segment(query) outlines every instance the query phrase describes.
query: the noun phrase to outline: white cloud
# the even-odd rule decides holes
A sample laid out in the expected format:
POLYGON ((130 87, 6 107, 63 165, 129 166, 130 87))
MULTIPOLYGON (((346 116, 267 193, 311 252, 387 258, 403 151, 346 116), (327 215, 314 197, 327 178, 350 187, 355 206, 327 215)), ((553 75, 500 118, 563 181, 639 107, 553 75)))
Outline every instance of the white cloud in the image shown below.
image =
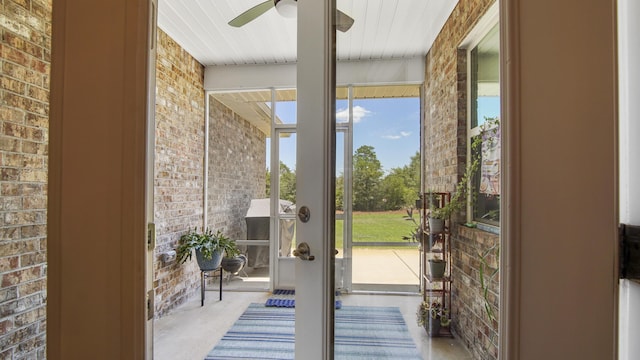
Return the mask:
POLYGON ((398 135, 384 135, 386 136, 382 136, 382 138, 393 140, 397 140, 402 138, 402 136, 398 135))
POLYGON ((411 135, 411 132, 401 131, 399 135, 383 135, 382 138, 393 140, 397 140, 402 138, 407 137, 411 135))
MULTIPOLYGON (((353 106, 353 119, 354 123, 358 123, 365 117, 372 113, 368 110, 360 106, 353 106)), ((339 122, 347 122, 349 117, 349 113, 348 108, 343 109, 338 109, 336 113, 336 120, 339 122)))

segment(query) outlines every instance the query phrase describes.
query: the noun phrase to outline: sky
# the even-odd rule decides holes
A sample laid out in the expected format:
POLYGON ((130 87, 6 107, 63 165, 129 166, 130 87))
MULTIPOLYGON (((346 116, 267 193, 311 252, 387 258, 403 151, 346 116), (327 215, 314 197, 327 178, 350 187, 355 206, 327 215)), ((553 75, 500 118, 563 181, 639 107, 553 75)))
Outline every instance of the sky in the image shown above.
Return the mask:
MULTIPOLYGON (((393 168, 402 167, 410 163, 410 159, 419 149, 420 131, 419 98, 395 98, 391 99, 378 99, 354 100, 353 110, 354 118, 354 142, 353 147, 354 153, 360 146, 367 145, 372 146, 385 172, 389 172, 393 168)), ((280 138, 281 159, 291 170, 295 169, 296 158, 295 153, 295 134, 288 138, 280 138)), ((279 102, 276 107, 276 115, 285 123, 295 123, 296 109, 295 102, 279 102)), ((336 118, 338 122, 346 122, 348 118, 348 105, 346 100, 336 101, 336 118)), ((341 144, 343 136, 337 135, 337 157, 338 175, 341 171, 343 148, 341 144)), ((267 169, 270 164, 269 150, 271 142, 267 141, 267 169)))

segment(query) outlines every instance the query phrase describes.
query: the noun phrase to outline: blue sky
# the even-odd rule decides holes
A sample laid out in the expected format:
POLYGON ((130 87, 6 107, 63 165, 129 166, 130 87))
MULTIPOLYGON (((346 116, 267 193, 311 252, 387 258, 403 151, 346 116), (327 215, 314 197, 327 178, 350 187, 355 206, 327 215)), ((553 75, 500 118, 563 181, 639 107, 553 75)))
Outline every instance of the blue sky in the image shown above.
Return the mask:
MULTIPOLYGON (((420 131, 419 98, 395 98, 393 99, 380 99, 354 100, 354 151, 363 145, 373 146, 378 159, 386 173, 393 168, 400 167, 408 164, 411 156, 419 150, 420 131)), ((295 136, 281 140, 281 159, 289 168, 294 169, 296 161, 295 152, 295 136)), ((295 123, 296 109, 295 102, 279 102, 276 107, 277 116, 285 123, 295 123)), ((348 110, 346 101, 337 101, 336 106, 336 117, 338 122, 346 121, 348 110)), ((269 150, 270 142, 267 142, 267 167, 269 167, 269 150)), ((339 170, 342 165, 341 156, 338 154, 337 163, 339 170)), ((342 147, 338 144, 337 154, 343 152, 342 147)), ((342 139, 338 136, 338 143, 342 139)))

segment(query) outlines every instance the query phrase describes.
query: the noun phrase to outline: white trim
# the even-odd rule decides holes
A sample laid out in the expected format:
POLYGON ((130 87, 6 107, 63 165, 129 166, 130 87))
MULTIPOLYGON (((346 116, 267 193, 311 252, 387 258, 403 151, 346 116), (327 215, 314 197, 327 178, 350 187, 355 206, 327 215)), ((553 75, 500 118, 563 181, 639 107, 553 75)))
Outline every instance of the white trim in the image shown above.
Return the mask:
POLYGON ((208 217, 208 186, 209 164, 209 124, 210 118, 210 98, 211 92, 205 91, 204 97, 205 103, 204 137, 203 181, 203 229, 207 229, 208 217))
MULTIPOLYGON (((211 91, 235 91, 272 88, 296 88, 296 64, 280 64, 278 65, 249 65, 227 66, 209 66, 205 67, 204 89, 211 91)), ((359 86, 375 85, 412 84, 420 84, 424 83, 425 60, 423 56, 406 59, 378 60, 339 62, 336 71, 336 83, 340 86, 354 85, 359 86)))
MULTIPOLYGON (((634 35, 640 31, 640 25, 636 20, 640 14, 640 4, 635 0, 618 0, 618 87, 619 91, 618 104, 619 114, 618 144, 619 152, 619 219, 620 223, 636 225, 640 224, 640 188, 637 184, 637 179, 640 174, 640 167, 636 159, 640 151, 640 146, 636 140, 640 134, 640 122, 634 121, 640 114, 640 106, 636 100, 640 92, 640 72, 636 65, 640 59, 640 45, 634 35)), ((634 340, 640 332, 640 284, 629 280, 621 280, 619 287, 618 344, 619 360, 639 359, 640 355, 640 343, 634 340)))
POLYGON ((276 123, 274 119, 276 119, 276 111, 277 101, 276 90, 271 88, 271 134, 270 172, 270 224, 270 238, 271 242, 270 261, 269 265, 270 271, 270 291, 276 289, 280 282, 279 271, 280 266, 279 261, 278 252, 274 250, 277 246, 278 228, 278 221, 277 217, 279 213, 278 208, 279 200, 280 196, 279 191, 280 187, 279 182, 279 131, 277 131, 276 123))
POLYGON ((461 49, 470 49, 476 46, 488 32, 492 29, 495 24, 499 22, 500 18, 499 7, 499 2, 500 1, 496 0, 489 8, 460 44, 459 47, 461 49))
MULTIPOLYGON (((479 21, 477 25, 470 32, 463 42, 463 45, 458 48, 466 50, 466 75, 467 85, 466 83, 467 101, 466 107, 467 111, 466 121, 467 147, 466 152, 467 166, 470 166, 470 160, 472 156, 471 151, 472 143, 474 137, 480 135, 482 126, 479 121, 474 128, 471 127, 472 105, 473 99, 471 97, 472 93, 471 88, 473 80, 471 53, 478 45, 499 22, 498 11, 498 2, 496 1, 479 21)), ((467 198, 466 209, 466 221, 470 223, 476 222, 474 216, 474 211, 471 200, 467 198)), ((481 223, 482 225, 499 230, 500 229, 492 224, 481 223)), ((470 190, 472 185, 470 180, 467 185, 470 190)), ((504 184, 503 180, 500 184, 504 184)))

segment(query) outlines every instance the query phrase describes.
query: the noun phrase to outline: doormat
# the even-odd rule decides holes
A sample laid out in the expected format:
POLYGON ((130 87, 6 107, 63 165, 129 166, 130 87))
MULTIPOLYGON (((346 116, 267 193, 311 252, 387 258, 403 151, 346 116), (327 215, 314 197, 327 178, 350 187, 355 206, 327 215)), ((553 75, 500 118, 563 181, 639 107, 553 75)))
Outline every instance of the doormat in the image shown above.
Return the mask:
MULTIPOLYGON (((345 306, 340 311, 335 311, 335 326, 334 355, 335 359, 423 359, 417 349, 403 317, 398 307, 379 307, 345 306)), ((262 304, 252 303, 223 337, 208 354, 204 360, 237 359, 294 359, 295 309, 266 307, 262 304)))
MULTIPOLYGON (((270 307, 274 307, 295 308, 295 290, 280 289, 276 289, 268 299, 265 303, 265 306, 270 307)), ((342 302, 339 298, 341 294, 340 291, 336 291, 335 309, 340 309, 342 306, 342 302)))

